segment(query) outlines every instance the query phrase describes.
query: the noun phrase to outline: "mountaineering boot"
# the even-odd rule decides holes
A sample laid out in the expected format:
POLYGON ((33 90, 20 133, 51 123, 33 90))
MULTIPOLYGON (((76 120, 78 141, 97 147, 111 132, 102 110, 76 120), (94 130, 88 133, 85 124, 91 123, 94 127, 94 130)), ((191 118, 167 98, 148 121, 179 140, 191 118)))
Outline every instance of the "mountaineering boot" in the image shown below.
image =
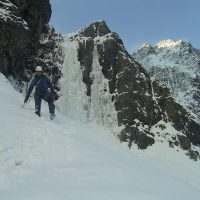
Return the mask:
POLYGON ((53 120, 55 118, 55 114, 53 113, 51 113, 50 116, 50 120, 53 120))
POLYGON ((35 111, 35 114, 39 116, 40 118, 40 112, 39 111, 35 111))

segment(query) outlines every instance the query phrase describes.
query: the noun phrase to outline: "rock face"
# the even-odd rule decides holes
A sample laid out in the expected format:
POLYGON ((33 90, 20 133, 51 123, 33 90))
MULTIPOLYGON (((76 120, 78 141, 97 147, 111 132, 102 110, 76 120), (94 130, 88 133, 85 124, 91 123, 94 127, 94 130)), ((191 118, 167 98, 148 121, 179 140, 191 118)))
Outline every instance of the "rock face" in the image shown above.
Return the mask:
POLYGON ((172 95, 176 100, 178 102, 194 113, 200 117, 199 107, 200 103, 200 97, 199 99, 200 89, 200 50, 193 48, 191 44, 187 42, 180 40, 176 41, 170 40, 165 40, 153 46, 146 44, 134 53, 133 56, 138 62, 140 62, 149 73, 153 79, 159 81, 159 83, 165 87, 169 88, 172 95))
POLYGON ((26 21, 30 29, 31 29, 32 35, 39 37, 43 31, 43 26, 49 22, 51 15, 51 6, 49 2, 49 0, 41 0, 43 1, 37 0, 33 0, 35 1, 29 0, 9 0, 18 7, 19 11, 18 11, 23 19, 26 21))
POLYGON ((46 72, 46 73, 51 79, 54 89, 59 91, 60 90, 59 79, 61 78, 62 74, 61 70, 63 65, 64 59, 63 48, 62 43, 63 45, 64 40, 63 36, 59 33, 56 32, 54 28, 47 25, 43 28, 43 32, 40 37, 39 42, 38 51, 33 64, 42 66, 44 71, 46 72))
MULTIPOLYGON (((39 43, 39 38, 43 31, 44 26, 48 23, 51 15, 51 7, 48 0, 41 1, 37 0, 32 1, 30 0, 0 0, 0 67, 0 72, 7 76, 12 75, 16 79, 20 77, 21 79, 25 74, 25 67, 29 64, 31 59, 33 60, 37 54, 39 43)), ((29 67, 33 68, 34 66, 29 67)))
POLYGON ((26 22, 21 16, 17 7, 9 1, 7 0, 2 1, 2 0, 0 2, 0 72, 7 76, 10 74, 16 75, 14 74, 22 74, 24 69, 25 61, 24 57, 26 56, 26 50, 29 40, 29 31, 28 26, 26 22))
MULTIPOLYGON (((85 94, 81 94, 82 102, 86 102, 81 106, 89 119, 99 121, 95 119, 101 110, 92 106, 94 101, 98 102, 103 107, 109 104, 114 104, 99 116, 105 118, 104 123, 110 121, 110 116, 117 115, 113 118, 118 128, 118 136, 122 142, 127 142, 130 148, 133 143, 137 144, 139 149, 144 149, 154 144, 157 137, 163 137, 170 143, 180 145, 179 140, 183 141, 183 139, 178 138, 177 134, 184 135, 192 145, 200 144, 200 134, 199 136, 200 127, 193 117, 180 105, 171 97, 168 89, 161 86, 155 81, 152 82, 146 70, 130 56, 124 47, 122 41, 117 34, 113 32, 109 29, 104 21, 98 21, 75 33, 67 37, 68 42, 65 46, 73 46, 73 42, 77 44, 77 48, 69 48, 68 53, 73 52, 70 57, 74 57, 77 50, 77 57, 66 67, 70 67, 77 71, 83 82, 86 88, 85 94), (166 126, 170 126, 174 133, 170 133, 170 129, 166 126), (97 89, 101 92, 96 92, 97 89), (76 58, 80 64, 77 63, 76 58), (99 86, 101 83, 102 87, 99 86)), ((185 142, 182 142, 180 146, 184 148, 188 145, 182 145, 185 142)), ((69 97, 71 95, 68 88, 69 97)), ((64 84, 62 89, 65 89, 64 84)))

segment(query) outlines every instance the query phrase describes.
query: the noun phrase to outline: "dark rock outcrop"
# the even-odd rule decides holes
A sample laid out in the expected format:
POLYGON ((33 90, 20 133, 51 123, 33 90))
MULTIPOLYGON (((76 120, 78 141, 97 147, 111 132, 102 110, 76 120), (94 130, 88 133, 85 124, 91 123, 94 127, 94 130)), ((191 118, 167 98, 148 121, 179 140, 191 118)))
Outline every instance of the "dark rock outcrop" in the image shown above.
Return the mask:
MULTIPOLYGON (((176 130, 182 132, 187 140, 193 144, 200 144, 200 139, 199 135, 200 127, 189 113, 171 97, 168 89, 160 86, 157 82, 151 81, 150 77, 144 68, 131 57, 125 49, 122 41, 116 33, 111 32, 104 21, 98 21, 81 30, 70 37, 70 40, 79 42, 78 55, 78 59, 81 65, 83 77, 83 81, 86 85, 87 89, 87 96, 91 96, 91 87, 93 83, 93 79, 91 75, 93 68, 94 50, 97 49, 99 61, 102 73, 109 84, 109 91, 117 114, 118 126, 122 127, 120 132, 119 137, 122 142, 128 142, 130 148, 132 143, 136 143, 139 149, 145 149, 154 143, 154 132, 150 129, 162 120, 165 123, 170 122, 176 130)), ((183 140, 179 138, 181 141, 181 147, 186 148, 183 140)), ((149 47, 149 51, 153 51, 153 49, 149 47)), ((188 145, 186 149, 190 149, 188 145)))
POLYGON ((43 26, 47 24, 48 24, 49 21, 51 16, 51 6, 49 2, 49 0, 26 0, 9 0, 18 7, 19 11, 18 11, 23 19, 27 22, 28 26, 31 30, 31 34, 34 36, 39 38, 39 37, 43 31, 43 26))
POLYGON ((23 72, 25 64, 25 58, 27 54, 27 48, 29 41, 29 36, 30 32, 26 23, 21 16, 17 7, 10 3, 8 0, 4 1, 0 0, 0 7, 4 12, 0 13, 0 72, 7 76, 11 74, 17 76, 17 73, 19 76, 23 74, 23 72))
POLYGON ((189 140, 189 138, 188 140, 185 136, 181 135, 178 135, 178 139, 181 147, 183 150, 189 150, 191 147, 191 142, 189 140))
POLYGON ((198 151, 189 150, 187 154, 186 152, 186 155, 189 156, 189 158, 196 161, 200 159, 200 155, 198 151))
POLYGON ((0 0, 0 9, 1 7, 0 19, 0 72, 7 76, 12 75, 15 79, 20 78, 25 79, 25 68, 29 65, 29 69, 33 70, 35 64, 34 59, 37 54, 39 46, 39 38, 43 31, 44 26, 48 23, 51 15, 51 8, 49 0, 42 0, 44 1, 36 0, 0 0))
POLYGON ((54 28, 47 25, 43 28, 43 32, 40 37, 37 55, 36 56, 34 60, 35 64, 35 65, 39 65, 43 67, 43 69, 47 75, 51 78, 52 84, 55 90, 60 90, 59 81, 62 75, 61 71, 64 60, 63 49, 62 50, 63 37, 61 34, 56 32, 54 28))

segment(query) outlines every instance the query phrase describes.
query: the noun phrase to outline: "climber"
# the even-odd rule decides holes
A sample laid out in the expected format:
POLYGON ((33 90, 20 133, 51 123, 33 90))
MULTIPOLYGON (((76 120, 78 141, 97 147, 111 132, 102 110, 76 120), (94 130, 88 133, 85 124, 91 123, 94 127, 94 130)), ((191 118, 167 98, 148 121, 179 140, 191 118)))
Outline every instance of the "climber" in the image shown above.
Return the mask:
POLYGON ((49 79, 44 73, 43 75, 43 70, 41 66, 37 66, 35 70, 36 72, 36 73, 33 80, 31 82, 26 95, 24 102, 24 104, 27 103, 28 100, 34 87, 35 87, 34 100, 35 98, 35 114, 37 114, 40 118, 41 103, 42 99, 48 102, 49 110, 50 114, 50 118, 52 121, 55 117, 55 111, 54 100, 52 96, 53 92, 54 94, 55 92, 49 79))

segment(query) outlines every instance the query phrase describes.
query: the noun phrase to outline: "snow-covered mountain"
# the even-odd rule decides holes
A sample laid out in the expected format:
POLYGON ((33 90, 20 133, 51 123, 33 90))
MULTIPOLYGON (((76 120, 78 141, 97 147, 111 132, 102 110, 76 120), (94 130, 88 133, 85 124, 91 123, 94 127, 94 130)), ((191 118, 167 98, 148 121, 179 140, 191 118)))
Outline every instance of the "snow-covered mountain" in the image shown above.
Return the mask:
POLYGON ((110 30, 104 21, 97 21, 76 32, 66 35, 64 45, 65 57, 63 69, 63 77, 61 80, 61 97, 59 101, 60 111, 66 115, 83 122, 92 122, 103 126, 107 128, 123 142, 127 142, 129 147, 136 144, 139 149, 145 149, 149 146, 157 144, 157 141, 168 143, 170 147, 178 146, 185 150, 188 150, 188 155, 195 160, 199 158, 199 153, 194 145, 198 145, 200 141, 199 131, 200 126, 197 122, 197 119, 181 106, 174 101, 167 89, 160 86, 155 81, 151 81, 150 77, 140 64, 134 61, 125 49, 122 41, 117 34, 110 30))
POLYGON ((168 88, 175 99, 181 104, 185 106, 190 110, 199 116, 200 116, 199 108, 200 102, 199 93, 200 95, 200 50, 193 48, 191 44, 187 42, 181 40, 175 41, 169 39, 160 42, 154 46, 148 45, 150 44, 145 44, 133 54, 134 59, 142 64, 147 70, 150 74, 153 79, 159 81, 159 83, 168 88))
MULTIPOLYGON (((52 28, 47 25, 51 15, 51 8, 48 0, 42 1, 42 3, 38 0, 33 2, 29 0, 6 0, 6 5, 11 5, 15 8, 14 15, 19 15, 21 20, 27 22, 28 29, 23 28, 25 36, 28 34, 26 41, 22 33, 20 34, 22 42, 17 42, 21 40, 15 37, 16 31, 19 32, 17 23, 13 21, 13 25, 10 29, 9 21, 5 20, 0 20, 1 24, 6 27, 3 32, 0 32, 0 38, 7 38, 7 30, 9 30, 11 39, 7 40, 2 39, 2 48, 0 52, 1 72, 11 80, 15 80, 21 92, 27 85, 24 80, 29 81, 37 64, 42 65, 46 73, 51 79, 56 90, 60 91, 59 105, 61 112, 73 118, 86 122, 92 122, 103 126, 111 131, 122 142, 126 142, 130 148, 134 143, 140 149, 144 149, 156 143, 158 135, 159 140, 165 141, 171 147, 178 146, 185 150, 190 157, 195 160, 199 159, 199 154, 196 150, 195 146, 200 144, 200 138, 199 134, 200 126, 197 122, 197 119, 181 106, 174 101, 168 90, 158 85, 157 82, 151 80, 149 75, 143 67, 133 59, 124 47, 123 43, 118 34, 111 31, 104 21, 98 21, 93 23, 66 37, 64 45, 64 51, 62 51, 63 37, 52 28), (18 48, 13 52, 13 46, 18 48), (65 56, 64 67, 62 61, 65 56), (30 10, 38 11, 32 13, 30 10)), ((3 10, 6 9, 4 4, 0 4, 3 10)))
POLYGON ((49 120, 47 105, 43 103, 41 119, 34 114, 34 104, 33 100, 23 108, 21 107, 24 97, 19 93, 15 91, 4 76, 0 73, 0 124, 1 128, 0 133, 0 200, 64 200, 68 199, 73 200, 85 199, 90 200, 109 200, 111 199, 120 200, 124 199, 129 200, 135 199, 144 200, 157 200, 198 199, 200 193, 200 189, 199 185, 200 181, 199 166, 200 162, 194 162, 186 157, 183 151, 177 147, 178 152, 168 148, 168 144, 160 142, 153 146, 147 151, 143 152, 134 147, 131 152, 126 145, 121 145, 108 131, 92 124, 83 124, 62 115, 56 110, 57 117, 54 122, 49 120))
MULTIPOLYGON (((118 34, 111 31, 104 21, 97 21, 85 27, 74 33, 69 34, 64 38, 47 24, 51 15, 51 8, 48 0, 0 0, 0 127, 0 200, 62 200, 66 199, 75 200, 83 199, 87 200, 134 199, 144 200, 157 199, 198 199, 200 192, 199 160, 200 126, 197 118, 172 98, 168 89, 161 86, 155 81, 151 79, 147 72, 126 50, 118 34), (14 80, 16 88, 25 89, 24 81, 28 81, 32 77, 35 65, 42 65, 46 74, 51 78, 55 89, 59 91, 60 97, 56 102, 56 119, 50 122, 46 104, 42 105, 42 118, 37 117, 34 113, 34 103, 32 97, 30 103, 21 108, 24 99, 23 94, 16 91, 8 81, 14 80), (185 154, 195 161, 190 160, 185 154)), ((164 43, 159 43, 159 48, 166 48, 163 46, 178 46, 181 42, 171 45, 164 43)))

